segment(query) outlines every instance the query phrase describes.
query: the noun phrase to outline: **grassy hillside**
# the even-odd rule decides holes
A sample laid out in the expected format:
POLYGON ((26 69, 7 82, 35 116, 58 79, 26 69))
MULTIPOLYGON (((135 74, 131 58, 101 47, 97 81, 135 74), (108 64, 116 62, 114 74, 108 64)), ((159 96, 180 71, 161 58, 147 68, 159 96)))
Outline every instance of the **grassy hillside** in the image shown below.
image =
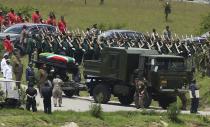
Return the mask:
POLYGON ((192 127, 192 126, 196 127, 201 126, 208 126, 210 121, 208 117, 202 117, 194 115, 181 115, 178 117, 182 120, 178 123, 174 123, 169 120, 166 116, 166 114, 160 113, 162 114, 143 112, 145 113, 135 112, 122 112, 108 113, 104 113, 103 118, 104 119, 98 119, 94 117, 93 117, 87 112, 82 112, 84 113, 70 111, 64 112, 54 112, 53 115, 47 115, 41 112, 33 113, 27 111, 21 110, 14 110, 2 109, 4 110, 0 110, 0 126, 11 127, 58 127, 72 121, 77 123, 80 127, 163 127, 165 122, 166 123, 171 127, 183 127, 188 126, 192 127))
POLYGON ((207 15, 208 12, 210 12, 210 8, 209 5, 205 5, 189 3, 181 2, 175 2, 171 3, 172 9, 172 13, 169 17, 169 22, 165 22, 163 10, 163 3, 158 0, 105 0, 105 4, 102 6, 99 5, 99 0, 87 0, 87 5, 84 4, 84 0, 0 0, 1 3, 9 7, 18 8, 18 7, 29 6, 34 8, 38 8, 45 19, 50 11, 54 11, 59 19, 60 15, 65 16, 68 23, 68 27, 72 29, 80 28, 84 29, 89 26, 97 22, 101 27, 105 27, 106 29, 113 28, 121 28, 121 27, 145 32, 150 31, 155 27, 160 33, 164 29, 165 25, 170 25, 173 31, 179 34, 193 34, 198 33, 199 25, 201 21, 203 16, 207 15))

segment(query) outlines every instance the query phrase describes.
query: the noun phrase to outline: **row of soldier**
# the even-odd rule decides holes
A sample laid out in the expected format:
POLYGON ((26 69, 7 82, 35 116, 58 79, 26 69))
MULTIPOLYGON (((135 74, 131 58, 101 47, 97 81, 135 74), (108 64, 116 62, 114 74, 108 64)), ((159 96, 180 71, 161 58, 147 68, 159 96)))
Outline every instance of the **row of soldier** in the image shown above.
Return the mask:
POLYGON ((52 52, 56 54, 60 54, 69 56, 74 57, 79 64, 81 63, 83 59, 87 60, 88 59, 99 59, 101 51, 105 47, 123 47, 127 48, 131 47, 138 48, 152 49, 156 50, 161 54, 169 54, 180 55, 185 57, 189 57, 193 55, 197 52, 197 54, 204 53, 208 52, 209 42, 207 39, 205 42, 195 42, 191 39, 185 40, 185 38, 180 39, 178 35, 174 34, 175 35, 173 38, 170 31, 168 25, 162 36, 157 33, 154 28, 152 33, 146 36, 137 34, 133 34, 133 36, 129 37, 120 33, 116 33, 112 38, 106 38, 102 37, 98 38, 98 34, 90 31, 89 29, 81 34, 79 32, 75 32, 57 33, 59 34, 53 33, 48 33, 47 31, 41 30, 40 34, 30 36, 28 34, 26 45, 27 43, 26 50, 29 55, 29 61, 31 60, 31 56, 34 51, 37 51, 37 54, 44 52, 52 52))

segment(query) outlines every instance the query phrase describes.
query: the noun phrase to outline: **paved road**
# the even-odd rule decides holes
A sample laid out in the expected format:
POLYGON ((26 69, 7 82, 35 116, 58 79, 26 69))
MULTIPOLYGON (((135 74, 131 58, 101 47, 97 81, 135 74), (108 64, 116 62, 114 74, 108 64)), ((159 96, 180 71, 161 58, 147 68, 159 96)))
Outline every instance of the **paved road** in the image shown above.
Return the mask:
POLYGON ((195 0, 191 1, 187 0, 175 0, 173 1, 178 1, 182 2, 180 1, 187 2, 195 3, 204 4, 210 4, 210 0, 195 0))
MULTIPOLYGON (((71 98, 68 98, 64 96, 63 98, 63 102, 62 107, 54 107, 51 109, 54 111, 58 110, 60 111, 64 111, 71 110, 81 112, 85 111, 89 111, 89 108, 93 102, 93 99, 92 99, 88 97, 81 97, 75 96, 71 98)), ((143 111, 140 109, 136 109, 134 105, 133 104, 129 106, 121 106, 119 102, 110 102, 107 104, 102 104, 103 111, 107 112, 124 111, 143 111)), ((37 96, 38 110, 43 110, 43 105, 42 100, 39 95, 37 96)), ((166 110, 163 110, 159 107, 149 107, 151 108, 147 109, 148 111, 153 110, 157 112, 166 112, 166 110)), ((199 114, 202 115, 210 115, 210 112, 199 111, 199 114)), ((181 113, 185 114, 189 114, 191 112, 187 111, 182 111, 181 113)), ((52 105, 53 106, 53 102, 52 105)))

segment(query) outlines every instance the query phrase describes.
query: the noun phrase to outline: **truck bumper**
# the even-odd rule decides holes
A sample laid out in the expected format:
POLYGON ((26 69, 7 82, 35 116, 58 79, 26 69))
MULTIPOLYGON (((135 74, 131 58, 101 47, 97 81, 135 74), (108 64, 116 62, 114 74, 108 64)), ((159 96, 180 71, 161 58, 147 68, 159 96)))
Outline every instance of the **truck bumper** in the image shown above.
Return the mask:
POLYGON ((178 92, 179 93, 185 93, 189 91, 186 89, 160 89, 160 92, 163 93, 165 92, 170 93, 178 92))
POLYGON ((83 91, 87 90, 87 86, 83 84, 79 83, 73 83, 75 84, 71 84, 63 86, 62 85, 62 90, 78 90, 83 91))

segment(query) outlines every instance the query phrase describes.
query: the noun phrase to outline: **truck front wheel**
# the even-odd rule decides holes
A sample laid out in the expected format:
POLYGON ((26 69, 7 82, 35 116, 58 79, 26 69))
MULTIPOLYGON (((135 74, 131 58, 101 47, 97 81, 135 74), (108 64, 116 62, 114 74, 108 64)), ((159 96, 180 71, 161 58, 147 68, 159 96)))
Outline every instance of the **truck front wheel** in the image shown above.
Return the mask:
POLYGON ((95 102, 99 103, 103 103, 103 104, 107 103, 110 99, 111 95, 109 87, 106 86, 101 84, 102 85, 96 85, 94 89, 93 90, 93 97, 95 102))
POLYGON ((163 108, 163 109, 167 109, 168 106, 172 103, 177 101, 176 97, 161 97, 159 100, 159 106, 163 108))
POLYGON ((128 95, 126 96, 122 96, 118 97, 119 100, 122 105, 130 105, 133 101, 133 96, 135 95, 128 95))
POLYGON ((150 94, 149 93, 148 94, 146 90, 145 93, 141 96, 140 96, 136 93, 135 92, 134 99, 135 105, 137 109, 140 108, 148 108, 150 105, 152 101, 152 98, 150 94))

